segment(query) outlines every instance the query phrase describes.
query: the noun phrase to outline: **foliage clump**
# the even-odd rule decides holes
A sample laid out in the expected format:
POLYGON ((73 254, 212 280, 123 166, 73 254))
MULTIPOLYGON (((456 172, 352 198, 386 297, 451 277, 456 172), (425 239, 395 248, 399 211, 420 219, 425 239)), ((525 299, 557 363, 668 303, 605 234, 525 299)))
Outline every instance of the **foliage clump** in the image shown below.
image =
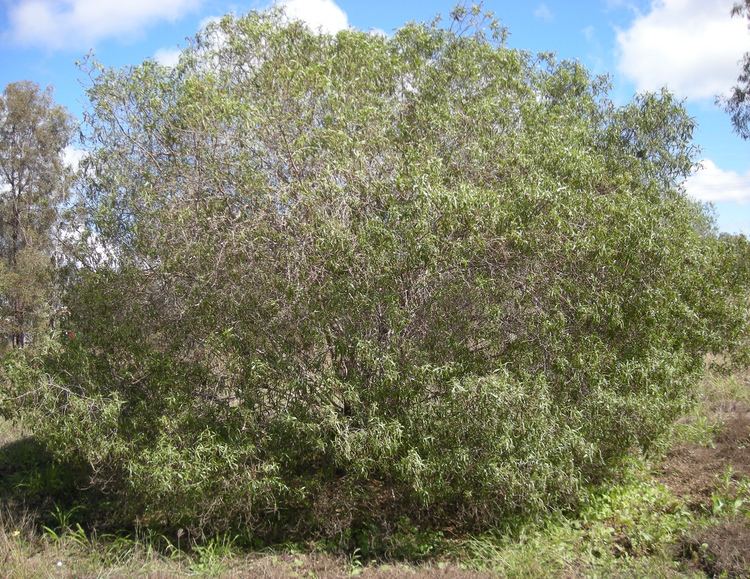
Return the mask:
POLYGON ((81 188, 82 236, 70 264, 65 334, 44 347, 19 354, 4 365, 13 386, 13 406, 56 453, 90 465, 93 483, 123 499, 127 517, 166 527, 216 531, 244 525, 269 538, 280 532, 342 537, 370 527, 394 528, 405 515, 421 527, 475 529, 577 503, 582 486, 601 480, 630 450, 647 447, 680 411, 709 354, 742 346, 746 323, 747 248, 743 239, 719 239, 705 210, 686 196, 680 184, 693 168, 692 121, 669 93, 641 95, 619 108, 608 99, 606 80, 591 77, 581 65, 506 48, 503 30, 474 10, 453 13, 450 26, 409 24, 388 37, 349 30, 325 36, 272 11, 226 18, 199 35, 174 69, 148 61, 132 69, 92 69, 88 134, 91 151, 81 188))

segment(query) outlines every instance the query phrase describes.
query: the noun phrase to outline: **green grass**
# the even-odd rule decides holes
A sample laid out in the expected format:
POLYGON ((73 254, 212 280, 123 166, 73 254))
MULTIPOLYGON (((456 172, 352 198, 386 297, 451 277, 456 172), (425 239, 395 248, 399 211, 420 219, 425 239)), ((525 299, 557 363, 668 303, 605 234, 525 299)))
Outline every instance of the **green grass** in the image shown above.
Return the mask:
POLYGON ((504 537, 488 536, 471 539, 466 542, 466 551, 462 558, 476 568, 489 569, 503 575, 522 577, 560 575, 612 576, 618 574, 642 574, 670 576, 680 572, 688 573, 687 565, 675 558, 675 547, 688 532, 696 520, 682 502, 661 484, 655 481, 643 465, 633 465, 627 480, 599 492, 592 493, 582 511, 574 517, 559 517, 544 524, 526 529, 517 537, 504 537))
POLYGON ((410 576, 607 577, 694 577, 750 574, 744 552, 746 539, 750 546, 750 480, 727 464, 716 474, 712 492, 704 505, 693 504, 658 480, 659 466, 673 447, 689 445, 715 449, 727 422, 750 408, 750 396, 745 376, 710 376, 706 380, 693 410, 678 423, 662 448, 652 456, 633 459, 619 480, 590 491, 580 510, 478 536, 450 537, 440 533, 420 531, 405 518, 391 538, 385 558, 375 559, 365 550, 343 553, 331 544, 284 545, 258 550, 240 535, 225 535, 196 540, 184 536, 166 537, 148 529, 122 533, 98 533, 90 531, 96 498, 77 490, 79 481, 67 465, 57 464, 21 428, 0 421, 0 495, 4 501, 0 517, 0 566, 7 577, 88 576, 258 576, 273 577, 410 576))

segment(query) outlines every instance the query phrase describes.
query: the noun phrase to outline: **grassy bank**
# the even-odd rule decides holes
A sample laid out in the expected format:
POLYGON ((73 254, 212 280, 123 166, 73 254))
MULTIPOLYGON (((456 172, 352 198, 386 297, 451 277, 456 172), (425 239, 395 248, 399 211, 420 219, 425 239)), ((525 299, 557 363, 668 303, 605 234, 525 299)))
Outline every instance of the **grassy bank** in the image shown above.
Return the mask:
POLYGON ((420 532, 405 525, 386 555, 373 560, 366 548, 345 553, 328 544, 256 546, 246 537, 229 535, 198 540, 181 535, 167 536, 145 529, 124 533, 108 531, 103 515, 111 507, 104 499, 79 488, 76 471, 52 461, 35 441, 16 425, 0 423, 0 567, 6 577, 78 576, 150 576, 165 577, 195 575, 265 577, 338 577, 357 575, 367 577, 434 576, 457 577, 513 576, 522 577, 557 576, 748 576, 750 572, 750 375, 721 376, 707 376, 694 409, 676 425, 671 438, 649 456, 633 460, 620 479, 590 493, 582 510, 480 536, 450 536, 420 532))

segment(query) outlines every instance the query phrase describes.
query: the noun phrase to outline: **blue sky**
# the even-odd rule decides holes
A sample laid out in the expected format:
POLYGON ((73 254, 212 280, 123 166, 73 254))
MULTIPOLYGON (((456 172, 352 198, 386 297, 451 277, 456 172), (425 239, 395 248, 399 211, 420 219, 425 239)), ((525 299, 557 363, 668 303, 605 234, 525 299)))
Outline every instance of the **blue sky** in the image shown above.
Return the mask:
MULTIPOLYGON (((510 29, 510 46, 533 51, 553 51, 563 58, 577 59, 595 72, 611 74, 614 100, 623 104, 639 90, 655 90, 665 85, 682 98, 697 121, 696 141, 702 150, 703 168, 685 184, 689 193, 696 198, 714 204, 720 229, 750 234, 750 144, 733 134, 727 115, 714 104, 714 96, 729 89, 737 75, 742 54, 750 49, 750 33, 744 21, 728 17, 734 0, 552 0, 521 2, 506 0, 485 0, 484 7, 492 11, 510 29)), ((74 63, 92 49, 104 65, 121 66, 152 58, 168 63, 178 56, 180 47, 208 20, 229 12, 240 13, 268 6, 271 0, 0 0, 0 86, 23 78, 54 87, 56 99, 79 117, 84 105, 84 79, 74 63)), ((275 0, 285 5, 288 13, 330 33, 345 27, 390 32, 408 21, 423 21, 450 11, 456 0, 421 2, 398 0, 363 1, 355 0, 275 0)))

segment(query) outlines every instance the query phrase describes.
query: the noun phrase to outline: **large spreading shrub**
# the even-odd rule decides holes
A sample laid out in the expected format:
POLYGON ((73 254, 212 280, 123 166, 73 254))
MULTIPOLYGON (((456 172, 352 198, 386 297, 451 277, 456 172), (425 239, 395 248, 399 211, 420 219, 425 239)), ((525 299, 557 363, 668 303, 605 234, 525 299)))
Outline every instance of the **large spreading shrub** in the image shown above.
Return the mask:
POLYGON ((412 24, 387 37, 354 31, 319 35, 273 11, 226 19, 199 35, 174 69, 148 61, 132 69, 92 69, 88 137, 92 151, 81 191, 82 235, 70 262, 67 314, 59 337, 6 360, 5 372, 12 386, 7 412, 18 413, 56 453, 89 465, 93 483, 112 493, 127 516, 150 524, 208 530, 248 526, 258 533, 293 532, 333 536, 359 528, 403 521, 454 529, 487 528, 506 519, 575 504, 581 486, 601 480, 627 452, 648 446, 680 411, 709 353, 740 347, 746 327, 747 251, 743 239, 719 239, 705 210, 686 196, 680 184, 693 168, 692 121, 669 93, 645 94, 618 108, 607 98, 607 80, 591 77, 581 65, 505 48, 503 31, 475 12, 452 14, 449 27, 412 24))

